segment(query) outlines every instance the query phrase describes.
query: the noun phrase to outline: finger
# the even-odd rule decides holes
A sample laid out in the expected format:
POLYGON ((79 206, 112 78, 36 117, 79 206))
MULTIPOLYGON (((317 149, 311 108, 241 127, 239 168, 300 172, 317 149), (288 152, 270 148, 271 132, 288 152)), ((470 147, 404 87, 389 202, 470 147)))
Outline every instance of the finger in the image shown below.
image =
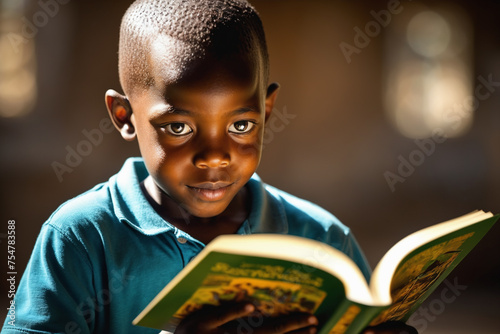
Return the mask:
POLYGON ((373 327, 366 328, 363 334, 418 334, 417 330, 414 328, 405 324, 406 323, 395 321, 390 321, 378 325, 373 327))
POLYGON ((316 327, 318 323, 317 318, 309 314, 291 314, 291 315, 276 317, 278 318, 272 318, 267 320, 258 332, 260 334, 271 334, 292 333, 296 334, 300 333, 311 334, 316 333, 316 327))
POLYGON ((418 332, 412 327, 407 327, 409 328, 388 329, 368 329, 363 332, 363 334, 418 334, 418 332))
POLYGON ((253 313, 255 309, 254 305, 246 303, 236 304, 226 305, 221 307, 215 308, 204 314, 205 321, 204 322, 204 327, 208 329, 215 329, 224 325, 232 321, 249 315, 253 313))
POLYGON ((301 329, 286 333, 289 334, 316 334, 318 330, 316 326, 311 326, 309 327, 308 327, 301 329))

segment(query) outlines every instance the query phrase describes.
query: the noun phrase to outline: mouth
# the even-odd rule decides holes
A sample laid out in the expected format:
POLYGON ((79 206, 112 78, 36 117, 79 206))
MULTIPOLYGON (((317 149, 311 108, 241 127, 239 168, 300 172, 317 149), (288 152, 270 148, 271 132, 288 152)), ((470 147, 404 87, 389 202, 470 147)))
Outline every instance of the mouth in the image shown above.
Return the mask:
POLYGON ((187 187, 204 201, 217 201, 222 199, 228 190, 233 184, 228 182, 204 182, 187 187))

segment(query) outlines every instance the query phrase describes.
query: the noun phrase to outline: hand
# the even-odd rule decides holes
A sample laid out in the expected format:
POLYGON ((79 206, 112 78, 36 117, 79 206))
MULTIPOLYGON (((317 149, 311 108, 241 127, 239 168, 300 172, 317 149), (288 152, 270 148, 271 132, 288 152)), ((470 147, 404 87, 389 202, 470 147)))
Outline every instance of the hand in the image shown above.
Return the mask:
POLYGON ((189 315, 180 323, 174 334, 190 334, 194 333, 201 334, 231 334, 236 333, 271 334, 295 333, 293 334, 311 334, 316 333, 316 326, 318 322, 314 316, 306 313, 297 313, 285 315, 277 317, 266 317, 259 313, 255 312, 255 308, 252 304, 246 303, 231 303, 218 306, 207 306, 189 315))
POLYGON ((418 334, 416 329, 401 322, 395 321, 390 321, 383 323, 376 326, 364 328, 363 334, 418 334))

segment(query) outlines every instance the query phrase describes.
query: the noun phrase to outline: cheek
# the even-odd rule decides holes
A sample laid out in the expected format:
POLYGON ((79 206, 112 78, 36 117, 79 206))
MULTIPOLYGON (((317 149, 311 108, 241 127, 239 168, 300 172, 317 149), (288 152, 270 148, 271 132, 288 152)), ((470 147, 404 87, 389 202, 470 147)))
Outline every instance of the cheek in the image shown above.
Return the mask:
POLYGON ((156 164, 166 158, 166 152, 160 141, 160 137, 156 130, 152 127, 148 128, 142 127, 137 128, 137 138, 141 154, 145 161, 148 161, 149 163, 156 164))
POLYGON ((178 147, 169 145, 165 141, 164 135, 160 130, 148 125, 137 128, 137 138, 140 151, 149 172, 156 180, 163 184, 175 181, 186 167, 186 152, 178 147))
POLYGON ((237 145, 236 150, 235 148, 236 156, 238 161, 246 161, 249 163, 255 161, 258 163, 260 160, 261 152, 260 145, 254 144, 245 144, 241 145, 237 145))
POLYGON ((192 152, 186 147, 178 147, 159 143, 156 147, 155 158, 155 163, 157 167, 157 173, 160 174, 163 179, 171 180, 174 182, 190 171, 193 166, 192 163, 192 152))
POLYGON ((245 143, 235 143, 233 150, 233 156, 234 160, 239 162, 238 165, 248 166, 248 168, 255 168, 259 165, 261 157, 262 149, 261 137, 257 138, 253 141, 245 143))
POLYGON ((180 197, 180 191, 183 187, 182 186, 190 177, 193 173, 189 162, 190 162, 185 153, 178 149, 169 149, 160 145, 157 149, 155 154, 150 156, 148 161, 146 163, 148 170, 158 186, 167 194, 174 198, 180 197))

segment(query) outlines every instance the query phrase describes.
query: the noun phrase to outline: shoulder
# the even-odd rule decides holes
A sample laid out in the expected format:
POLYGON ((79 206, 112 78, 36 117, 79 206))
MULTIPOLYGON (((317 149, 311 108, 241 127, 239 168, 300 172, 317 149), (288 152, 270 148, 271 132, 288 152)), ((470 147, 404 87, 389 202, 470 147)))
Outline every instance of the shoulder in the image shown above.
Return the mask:
POLYGON ((295 234, 329 242, 328 237, 334 235, 336 239, 341 238, 350 234, 350 229, 346 226, 334 215, 318 205, 307 200, 303 199, 272 186, 263 182, 256 176, 251 180, 259 184, 264 193, 264 201, 275 213, 273 216, 279 215, 285 221, 288 226, 288 234, 295 234))
POLYGON ((369 265, 350 228, 345 225, 334 215, 318 205, 306 200, 290 194, 275 187, 262 183, 259 178, 254 181, 260 182, 265 194, 263 202, 268 202, 267 206, 271 207, 275 214, 272 216, 276 219, 281 219, 286 226, 286 230, 284 233, 321 241, 341 251, 354 260, 367 279, 369 279, 371 270, 369 265))
POLYGON ((108 182, 97 185, 91 189, 61 204, 45 222, 40 230, 35 247, 33 261, 41 263, 49 262, 58 263, 66 267, 71 266, 68 262, 79 260, 81 266, 92 271, 101 267, 106 244, 112 242, 114 244, 122 242, 120 225, 113 211, 113 205, 111 200, 108 182), (39 256, 46 256, 47 260, 42 260, 39 256))
POLYGON ((52 228, 60 232, 65 235, 78 235, 85 231, 99 227, 97 225, 113 219, 113 208, 108 182, 97 185, 91 189, 71 199, 60 205, 48 219, 43 226, 52 228))

